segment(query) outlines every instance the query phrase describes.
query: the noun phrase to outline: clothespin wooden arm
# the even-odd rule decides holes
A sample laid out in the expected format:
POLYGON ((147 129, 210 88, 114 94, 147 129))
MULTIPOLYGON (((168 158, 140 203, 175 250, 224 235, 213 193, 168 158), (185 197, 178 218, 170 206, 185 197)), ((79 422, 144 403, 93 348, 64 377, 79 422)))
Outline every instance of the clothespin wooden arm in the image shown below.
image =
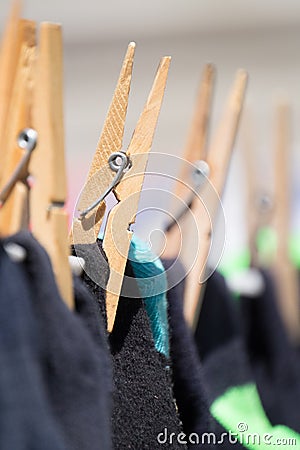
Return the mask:
MULTIPOLYGON (((24 38, 24 22, 20 23, 20 17, 22 4, 21 0, 15 0, 12 5, 11 11, 3 34, 0 53, 0 137, 0 142, 5 142, 6 136, 5 136, 7 124, 9 125, 8 116, 9 112, 9 108, 12 102, 12 95, 15 77, 20 57, 21 48, 24 42, 28 42, 28 39, 24 38)), ((2 173, 3 175, 3 159, 5 156, 5 150, 3 145, 1 145, 0 152, 0 158, 1 162, 0 167, 0 185, 3 185, 2 173)))
POLYGON ((46 249, 50 257, 58 286, 63 299, 72 309, 73 305, 72 283, 71 272, 68 259, 69 252, 68 239, 68 218, 64 206, 66 198, 67 185, 65 165, 63 119, 63 76, 62 33, 60 24, 42 23, 40 30, 40 42, 38 54, 36 82, 36 94, 34 100, 34 127, 38 133, 38 143, 30 164, 30 171, 34 178, 34 184, 31 191, 30 214, 33 234, 46 249))
POLYGON ((104 250, 107 256, 110 268, 110 277, 107 285, 106 304, 107 311, 108 331, 111 332, 113 327, 123 280, 132 233, 128 228, 130 224, 134 223, 148 159, 148 154, 151 147, 154 133, 163 98, 170 62, 170 58, 165 56, 162 60, 157 72, 148 100, 140 117, 128 149, 127 154, 131 159, 132 167, 126 174, 119 185, 114 190, 116 196, 119 202, 110 212, 107 222, 103 244, 104 250))
POLYGON ((289 245, 291 218, 291 172, 290 168, 291 156, 291 106, 286 102, 282 102, 277 105, 275 113, 275 124, 274 128, 275 138, 275 156, 274 160, 275 170, 275 186, 273 223, 278 239, 278 247, 273 269, 279 293, 279 305, 284 319, 292 339, 299 342, 300 336, 300 311, 298 274, 289 257, 289 245))
MULTIPOLYGON (((193 164, 198 160, 204 160, 206 155, 206 147, 209 124, 212 100, 215 75, 215 67, 211 64, 207 64, 204 68, 199 88, 194 112, 191 123, 190 129, 188 133, 187 142, 182 156, 183 159, 174 189, 174 204, 170 205, 171 212, 176 215, 175 206, 175 201, 178 197, 186 202, 192 191, 187 186, 192 186, 191 179, 192 179, 191 166, 186 163, 186 161, 193 164)), ((164 257, 169 258, 177 257, 180 251, 181 241, 181 231, 177 225, 166 232, 166 246, 164 250, 164 257)), ((184 223, 181 219, 180 226, 184 223)))
POLYGON ((259 264, 259 260, 257 251, 256 240, 257 231, 259 227, 261 216, 257 202, 259 193, 258 161, 256 156, 254 140, 254 133, 249 110, 244 112, 243 117, 242 131, 243 145, 243 170, 245 173, 246 195, 246 217, 248 236, 248 244, 251 257, 251 262, 256 268, 259 264))
MULTIPOLYGON (((19 146, 17 141, 19 133, 22 129, 32 127, 32 113, 33 81, 36 58, 36 26, 35 22, 25 20, 21 20, 19 29, 22 37, 22 43, 19 60, 14 83, 7 119, 7 125, 2 143, 3 154, 2 157, 2 181, 0 190, 6 185, 22 157, 24 152, 19 146)), ((0 232, 3 236, 7 236, 20 230, 24 224, 24 222, 21 215, 17 213, 18 219, 16 217, 16 202, 20 205, 21 199, 16 198, 19 194, 26 202, 26 186, 14 188, 5 204, 1 209, 0 214, 0 232)))
POLYGON ((208 151, 207 161, 210 168, 210 184, 205 187, 201 196, 205 203, 205 207, 200 200, 194 202, 191 209, 194 215, 199 230, 198 235, 198 251, 196 259, 192 268, 187 276, 184 299, 184 312, 187 321, 192 328, 197 322, 200 305, 201 281, 205 267, 209 252, 211 237, 211 221, 214 221, 219 205, 219 198, 222 194, 227 174, 229 163, 237 133, 240 116, 242 109, 247 81, 247 73, 241 69, 237 74, 231 93, 228 100, 223 118, 208 151), (209 216, 207 215, 206 207, 209 212, 209 216))
MULTIPOLYGON (((211 109, 215 76, 215 67, 211 64, 207 64, 204 68, 200 83, 193 116, 187 138, 187 142, 182 156, 184 160, 189 162, 192 164, 199 160, 205 159, 206 155, 206 147, 211 109)), ((178 176, 178 181, 175 186, 173 193, 183 199, 185 195, 186 190, 183 183, 190 183, 191 174, 188 165, 183 163, 181 166, 178 176)))
MULTIPOLYGON (((130 89, 135 48, 135 43, 131 42, 128 47, 123 63, 117 84, 97 146, 87 179, 83 188, 78 207, 81 211, 90 206, 95 200, 101 196, 114 179, 115 173, 111 171, 108 165, 109 156, 114 152, 121 151, 130 89)), ((103 201, 82 220, 75 219, 71 230, 70 241, 71 244, 91 244, 96 241, 100 230, 105 211, 105 202, 103 201)))

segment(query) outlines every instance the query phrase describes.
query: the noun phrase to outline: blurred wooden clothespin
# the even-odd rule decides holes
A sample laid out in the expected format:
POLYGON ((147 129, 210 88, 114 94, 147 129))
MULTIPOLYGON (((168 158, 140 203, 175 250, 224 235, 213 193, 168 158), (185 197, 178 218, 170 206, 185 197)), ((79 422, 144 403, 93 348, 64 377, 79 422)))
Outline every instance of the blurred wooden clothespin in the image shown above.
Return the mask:
POLYGON ((255 144, 253 138, 254 133, 249 133, 249 116, 248 118, 245 138, 245 167, 248 194, 247 209, 247 220, 249 227, 249 241, 251 264, 255 267, 265 267, 272 271, 278 291, 279 306, 284 320, 291 337, 295 341, 299 341, 300 335, 300 313, 299 288, 297 270, 292 263, 289 252, 289 243, 291 232, 291 201, 292 191, 291 187, 292 181, 290 164, 292 159, 291 144, 291 105, 285 101, 277 102, 274 112, 274 139, 268 165, 273 173, 273 187, 271 181, 268 177, 262 178, 262 174, 258 170, 261 163, 255 152, 255 144), (262 249, 260 244, 262 233, 264 240, 262 249))
POLYGON ((277 285, 279 294, 279 300, 281 312, 292 339, 299 342, 300 334, 300 305, 298 273, 291 260, 289 252, 289 243, 291 232, 291 218, 292 214, 291 207, 292 190, 291 161, 292 157, 291 146, 291 106, 286 102, 281 102, 277 104, 275 112, 274 135, 274 169, 275 169, 273 226, 275 230, 277 238, 277 252, 272 265, 275 281, 277 285))
POLYGON ((179 171, 173 191, 174 195, 174 200, 171 209, 175 220, 171 220, 165 227, 166 239, 166 247, 164 251, 164 257, 169 257, 173 258, 178 256, 180 250, 181 242, 181 229, 184 230, 185 218, 187 211, 195 200, 195 195, 191 192, 191 188, 199 191, 192 179, 192 167, 196 168, 197 163, 204 160, 207 152, 207 142, 210 119, 215 76, 215 67, 211 64, 207 64, 204 68, 200 82, 198 93, 185 148, 182 156, 183 160, 180 166, 179 171), (178 199, 187 203, 187 208, 183 207, 180 212, 175 210, 175 203, 178 199), (178 227, 180 221, 180 228, 178 227))
POLYGON ((222 119, 209 147, 206 160, 210 173, 208 178, 209 183, 205 184, 201 195, 202 201, 197 201, 193 204, 191 209, 194 215, 199 229, 198 240, 198 253, 193 266, 187 276, 184 303, 184 311, 187 321, 192 328, 197 324, 200 305, 200 297, 202 284, 201 279, 203 280, 208 256, 211 243, 211 234, 212 224, 215 220, 220 206, 220 198, 223 192, 236 136, 244 99, 247 82, 247 73, 243 70, 238 71, 228 99, 222 119))
MULTIPOLYGON (((26 36, 27 30, 31 35, 31 32, 20 19, 21 14, 22 0, 14 0, 12 4, 11 10, 2 36, 0 54, 0 96, 1 100, 0 105, 0 141, 5 143, 9 114, 9 110, 12 100, 15 78, 17 70, 19 66, 20 55, 22 46, 27 43, 32 42, 32 34, 31 37, 26 36)), ((0 167, 0 183, 1 187, 3 184, 2 174, 4 169, 3 160, 5 154, 7 150, 3 144, 0 150, 0 158, 1 162, 0 167)))
MULTIPOLYGON (((9 189, 12 176, 26 152, 26 146, 20 146, 18 140, 19 133, 23 130, 33 127, 32 115, 33 111, 34 78, 36 59, 36 26, 35 22, 27 20, 19 20, 18 24, 19 36, 18 34, 19 44, 18 50, 14 48, 17 66, 15 70, 14 82, 10 90, 11 94, 9 99, 4 96, 4 103, 7 103, 5 112, 3 104, 1 110, 2 114, 0 128, 2 132, 1 159, 1 189, 3 194, 1 199, 2 207, 0 213, 0 234, 7 237, 23 228, 28 228, 28 186, 26 181, 28 174, 28 160, 9 189)), ((10 67, 11 74, 14 67, 10 67)))
MULTIPOLYGON (((225 109, 223 117, 207 152, 205 145, 208 127, 214 74, 213 68, 210 64, 205 69, 198 99, 198 105, 203 105, 196 108, 196 116, 199 115, 198 121, 194 117, 191 136, 188 142, 199 142, 194 147, 189 144, 183 156, 189 162, 195 163, 198 158, 203 158, 205 164, 201 170, 206 181, 201 186, 201 199, 195 194, 187 203, 195 222, 197 230, 197 236, 192 237, 193 241, 190 245, 183 242, 181 256, 188 271, 184 299, 184 311, 186 319, 190 326, 194 327, 197 323, 200 305, 200 295, 208 256, 211 243, 211 236, 212 224, 215 220, 220 204, 220 197, 223 191, 229 164, 234 144, 243 103, 247 81, 247 74, 242 69, 238 72, 227 103, 225 109), (190 260, 189 248, 196 248, 196 253, 194 261, 190 260), (196 133, 198 139, 192 138, 196 133)), ((167 247, 175 248, 177 254, 180 245, 180 228, 175 226, 167 234, 167 247)), ((180 197, 186 189, 185 183, 191 187, 191 183, 186 183, 188 174, 182 169, 175 191, 180 197)), ((192 236, 190 231, 184 232, 183 236, 192 236)))
POLYGON ((62 297, 69 307, 73 309, 73 299, 71 271, 68 258, 69 254, 68 235, 68 217, 64 208, 67 192, 67 186, 64 145, 63 108, 63 65, 62 32, 60 25, 49 23, 42 23, 40 29, 39 43, 36 73, 34 82, 35 88, 33 115, 33 125, 38 134, 37 147, 30 161, 30 173, 33 177, 33 185, 30 196, 30 220, 33 234, 46 249, 50 257, 58 286, 62 297))

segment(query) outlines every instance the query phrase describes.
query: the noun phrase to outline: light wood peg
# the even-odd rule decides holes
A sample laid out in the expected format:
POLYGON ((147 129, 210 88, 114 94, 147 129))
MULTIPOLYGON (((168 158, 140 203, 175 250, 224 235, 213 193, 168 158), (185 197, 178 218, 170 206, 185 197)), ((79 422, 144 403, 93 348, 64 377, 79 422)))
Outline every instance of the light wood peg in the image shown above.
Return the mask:
MULTIPOLYGON (((80 211, 84 210, 92 204, 96 199, 100 197, 105 190, 111 183, 115 176, 114 172, 109 169, 108 162, 109 156, 113 153, 121 150, 122 146, 128 103, 131 82, 135 48, 135 43, 131 42, 128 46, 119 77, 105 121, 97 146, 90 168, 87 179, 83 187, 79 202, 77 206, 80 211)), ((73 223, 70 238, 70 244, 91 244, 96 241, 101 227, 105 212, 105 202, 102 201, 99 206, 89 213, 83 220, 75 219, 73 223)))
MULTIPOLYGON (((8 182, 20 160, 21 160, 24 152, 19 146, 17 140, 19 133, 22 129, 32 127, 32 104, 34 84, 33 81, 36 65, 36 26, 35 22, 21 19, 19 27, 22 38, 22 42, 16 74, 13 85, 11 98, 8 111, 6 127, 2 147, 3 151, 2 160, 2 179, 1 188, 8 182)), ((0 232, 2 236, 8 236, 20 230, 24 225, 24 216, 15 212, 16 204, 20 204, 22 198, 26 203, 26 196, 24 196, 24 188, 13 189, 8 199, 0 211, 0 232)), ((25 213, 26 208, 26 204, 24 204, 22 209, 25 213)))
POLYGON ((151 148, 153 138, 164 94, 170 62, 170 58, 166 57, 162 59, 159 67, 149 96, 143 111, 140 117, 128 148, 127 154, 131 159, 132 166, 129 171, 125 174, 120 184, 116 187, 114 191, 119 203, 110 211, 106 227, 103 243, 103 247, 107 256, 110 268, 110 275, 107 286, 106 301, 108 331, 111 332, 114 324, 129 249, 132 233, 129 229, 129 225, 134 223, 148 159, 148 154, 151 148))
MULTIPOLYGON (((183 161, 181 165, 173 191, 174 195, 174 200, 170 207, 171 212, 176 215, 175 206, 178 198, 185 201, 191 196, 191 165, 186 163, 194 164, 199 160, 204 160, 206 156, 209 125, 210 119, 213 93, 216 69, 212 64, 207 64, 204 68, 199 87, 194 111, 189 131, 185 148, 182 155, 183 161)), ((182 241, 182 230, 185 235, 185 242, 187 238, 187 232, 190 225, 188 220, 181 220, 180 224, 180 228, 176 225, 171 228, 166 234, 166 246, 164 250, 164 258, 175 258, 180 252, 182 241)), ((188 241, 186 247, 193 248, 193 243, 188 241)), ((187 256, 191 260, 191 253, 187 256)))
POLYGON ((274 131, 275 135, 274 144, 275 186, 273 223, 278 239, 278 245, 276 257, 274 261, 273 268, 277 285, 279 297, 279 305, 284 320, 292 340, 299 343, 300 337, 300 311, 298 274, 290 259, 289 252, 289 242, 291 226, 291 169, 289 165, 291 160, 292 153, 291 142, 291 107, 288 102, 281 102, 276 106, 274 131))
MULTIPOLYGON (((206 157, 207 145, 207 141, 211 111, 214 84, 216 71, 213 64, 207 64, 204 68, 198 91, 195 107, 189 131, 188 133, 186 145, 182 156, 184 160, 192 164, 199 160, 204 160, 206 157)), ((190 167, 186 164, 182 164, 178 176, 178 181, 175 186, 174 193, 177 196, 183 199, 185 198, 186 190, 184 186, 184 182, 190 184, 190 167)))
MULTIPOLYGON (((22 45, 26 40, 23 33, 24 29, 23 24, 20 23, 20 18, 22 6, 22 1, 20 0, 13 1, 10 13, 2 38, 0 53, 0 96, 1 100, 0 105, 0 141, 5 143, 5 134, 8 121, 9 106, 10 106, 12 98, 12 93, 22 45)), ((5 155, 3 147, 1 145, 0 154, 0 159, 2 163, 5 155)), ((2 178, 3 168, 3 164, 0 164, 0 186, 3 182, 2 178)))
POLYGON ((210 168, 209 182, 203 189, 201 193, 202 201, 196 199, 191 208, 193 214, 198 227, 198 249, 196 258, 193 266, 187 275, 184 299, 184 309, 185 317, 189 325, 193 328, 198 320, 198 316, 201 303, 200 297, 203 277, 209 252, 211 239, 211 225, 215 220, 220 204, 220 197, 223 191, 228 171, 229 162, 232 154, 245 95, 247 80, 247 73, 243 70, 239 70, 237 75, 226 105, 223 117, 209 147, 207 157, 207 162, 210 168))
POLYGON ((68 233, 68 225, 67 214, 64 208, 67 192, 67 186, 65 162, 63 116, 63 65, 62 32, 60 24, 42 23, 40 29, 40 37, 35 84, 34 112, 33 119, 34 127, 38 133, 38 142, 30 163, 30 172, 33 176, 34 182, 31 192, 30 212, 32 231, 34 235, 47 251, 50 257, 58 286, 62 297, 69 307, 73 308, 74 303, 72 288, 72 277, 68 259, 69 249, 67 237, 68 233))

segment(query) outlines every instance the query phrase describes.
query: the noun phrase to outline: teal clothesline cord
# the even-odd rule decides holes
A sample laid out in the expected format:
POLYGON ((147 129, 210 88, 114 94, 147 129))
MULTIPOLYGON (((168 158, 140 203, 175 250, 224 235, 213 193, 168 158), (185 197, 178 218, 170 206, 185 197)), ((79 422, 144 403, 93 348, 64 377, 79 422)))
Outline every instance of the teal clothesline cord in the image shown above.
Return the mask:
MULTIPOLYGON (((166 295, 168 287, 167 278, 164 268, 161 261, 158 256, 151 251, 150 245, 143 241, 135 235, 133 235, 128 255, 139 290, 140 296, 144 300, 145 306, 149 319, 156 350, 168 359, 170 354, 169 343, 169 334, 167 310, 167 299, 166 295)), ((103 239, 103 233, 99 233, 98 239, 103 239)))
POLYGON ((144 300, 152 331, 155 345, 157 351, 163 354, 168 358, 169 356, 169 336, 167 312, 167 299, 166 294, 168 286, 166 274, 161 261, 151 250, 150 246, 135 235, 134 234, 131 243, 128 257, 131 263, 134 275, 135 275, 141 296, 144 300))

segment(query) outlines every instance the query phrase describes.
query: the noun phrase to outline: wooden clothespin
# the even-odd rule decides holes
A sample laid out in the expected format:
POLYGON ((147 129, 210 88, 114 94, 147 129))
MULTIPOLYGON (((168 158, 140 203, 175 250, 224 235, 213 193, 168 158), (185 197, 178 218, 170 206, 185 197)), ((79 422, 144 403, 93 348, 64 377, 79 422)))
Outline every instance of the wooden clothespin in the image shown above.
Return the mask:
POLYGON ((121 151, 128 101, 135 45, 130 43, 123 64, 117 86, 109 110, 85 186, 80 204, 81 211, 88 207, 100 196, 103 200, 93 205, 92 210, 86 211, 80 220, 76 219, 73 225, 72 240, 74 244, 94 243, 98 236, 105 209, 103 193, 112 191, 119 203, 109 212, 103 243, 103 247, 107 257, 110 269, 110 275, 107 286, 106 301, 108 331, 112 332, 122 284, 132 233, 129 229, 130 224, 134 223, 150 149, 164 93, 170 61, 169 56, 162 59, 150 93, 143 111, 139 119, 126 153, 121 151), (116 170, 125 162, 122 179, 116 180, 116 170))
MULTIPOLYGON (((35 70, 36 56, 36 26, 35 22, 20 19, 19 28, 22 43, 10 100, 7 117, 5 123, 6 123, 2 143, 2 153, 1 157, 2 177, 1 188, 8 183, 13 173, 23 156, 24 150, 17 144, 18 136, 21 130, 32 127, 33 87, 34 86, 33 79, 35 70)), ((24 182, 26 178, 28 164, 23 169, 22 176, 19 182, 16 183, 6 202, 0 211, 0 234, 7 237, 23 228, 28 228, 28 213, 27 209, 28 189, 24 182)))
POLYGON ((279 304, 283 317, 292 339, 299 340, 300 328, 299 293, 297 272, 290 259, 289 252, 290 223, 291 211, 290 205, 291 191, 290 161, 291 157, 290 135, 291 109, 289 104, 281 102, 277 105, 275 110, 273 151, 270 160, 270 165, 274 173, 274 186, 265 186, 265 182, 258 173, 258 166, 259 162, 254 152, 253 133, 249 133, 249 116, 246 130, 245 149, 246 175, 248 192, 247 213, 247 221, 249 225, 249 242, 251 258, 251 264, 255 267, 267 267, 273 272, 279 295, 279 304), (277 243, 268 256, 262 255, 258 248, 258 234, 264 228, 275 234, 277 243))
POLYGON ((289 244, 291 219, 291 172, 290 168, 291 156, 291 108, 289 104, 285 102, 281 102, 276 106, 274 130, 275 136, 274 149, 275 181, 274 186, 275 190, 274 201, 273 225, 278 239, 277 248, 277 253, 272 265, 279 294, 279 302, 283 318, 290 333, 291 337, 294 341, 299 341, 300 335, 300 314, 299 291, 299 284, 297 271, 291 261, 289 253, 289 244))
POLYGON ((37 147, 31 159, 30 166, 30 172, 34 178, 34 184, 31 190, 30 215, 32 230, 34 235, 47 251, 50 257, 58 286, 62 297, 69 307, 73 309, 72 277, 68 259, 69 252, 68 239, 68 217, 64 208, 67 192, 67 185, 65 165, 63 115, 63 70, 62 31, 60 25, 49 23, 41 23, 35 86, 33 125, 38 133, 37 147))
POLYGON ((220 203, 219 198, 222 194, 227 174, 229 164, 236 136, 246 88, 247 80, 247 75, 245 71, 239 70, 237 75, 225 109, 223 117, 212 141, 208 151, 206 160, 210 169, 209 182, 205 185, 201 194, 202 202, 198 198, 192 205, 191 210, 194 215, 198 228, 198 251, 193 266, 187 275, 184 299, 184 314, 189 325, 193 328, 197 322, 200 305, 201 281, 205 269, 211 243, 211 224, 215 219, 220 203))
MULTIPOLYGON (((12 95, 15 77, 20 57, 21 48, 24 42, 24 23, 20 22, 21 8, 22 4, 21 0, 15 0, 12 5, 11 11, 2 38, 0 53, 0 125, 0 142, 5 142, 6 127, 9 122, 8 120, 9 108, 12 99, 12 95)), ((0 158, 1 162, 0 167, 0 185, 3 184, 2 176, 3 170, 3 157, 5 153, 4 147, 2 144, 0 151, 0 158)))
MULTIPOLYGON (((206 155, 207 147, 207 141, 211 108, 215 75, 215 67, 211 64, 207 64, 204 68, 199 87, 194 111, 189 131, 185 148, 182 156, 184 161, 180 168, 174 188, 173 192, 176 199, 179 198, 185 202, 190 195, 188 186, 191 186, 191 168, 185 161, 194 164, 199 160, 204 160, 206 155)), ((164 257, 175 257, 179 254, 180 242, 180 231, 177 226, 173 226, 170 230, 166 230, 166 247, 164 253, 164 257)), ((171 210, 175 210, 175 208, 171 206, 171 210)))

